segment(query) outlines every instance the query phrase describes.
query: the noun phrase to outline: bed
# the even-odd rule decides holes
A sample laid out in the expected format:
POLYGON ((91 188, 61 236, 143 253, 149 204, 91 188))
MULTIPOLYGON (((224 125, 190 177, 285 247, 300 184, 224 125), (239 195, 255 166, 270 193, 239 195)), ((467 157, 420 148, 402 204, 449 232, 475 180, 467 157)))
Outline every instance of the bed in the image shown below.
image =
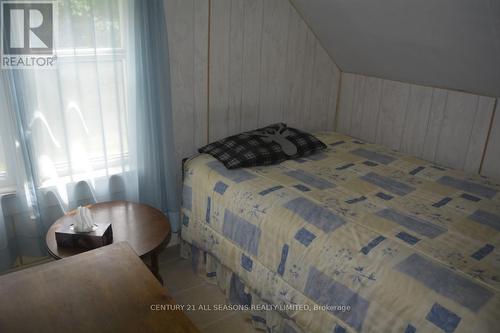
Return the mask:
POLYGON ((271 166, 229 170, 211 156, 203 154, 187 161, 184 167, 182 238, 187 245, 195 267, 202 267, 207 277, 215 279, 233 303, 242 304, 251 311, 255 326, 274 332, 496 332, 500 326, 500 185, 492 180, 446 168, 380 146, 367 143, 333 132, 317 133, 317 137, 329 146, 321 153, 271 166))

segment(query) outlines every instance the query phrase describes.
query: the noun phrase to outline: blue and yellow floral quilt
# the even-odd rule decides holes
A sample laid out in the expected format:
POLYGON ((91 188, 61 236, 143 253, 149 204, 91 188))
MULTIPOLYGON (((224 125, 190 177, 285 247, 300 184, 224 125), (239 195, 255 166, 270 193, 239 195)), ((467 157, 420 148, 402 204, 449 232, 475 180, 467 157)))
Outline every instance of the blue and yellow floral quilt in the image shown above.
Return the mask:
POLYGON ((500 185, 491 180, 446 168, 376 145, 365 143, 343 135, 329 132, 316 135, 329 146, 326 151, 306 158, 287 161, 275 166, 228 170, 210 155, 200 155, 186 162, 183 190, 182 239, 212 254, 243 280, 245 284, 271 305, 307 305, 306 310, 285 307, 282 312, 306 332, 499 332, 500 325, 500 185))

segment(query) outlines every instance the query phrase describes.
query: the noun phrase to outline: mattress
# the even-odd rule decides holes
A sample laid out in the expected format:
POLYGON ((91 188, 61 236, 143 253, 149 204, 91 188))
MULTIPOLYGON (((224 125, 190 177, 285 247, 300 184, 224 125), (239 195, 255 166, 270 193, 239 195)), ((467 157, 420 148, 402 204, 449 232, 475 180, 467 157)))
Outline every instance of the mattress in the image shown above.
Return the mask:
POLYGON ((306 332, 497 332, 500 325, 500 185, 489 179, 446 168, 376 145, 365 143, 337 133, 317 133, 317 137, 329 146, 326 151, 304 158, 291 160, 273 166, 228 170, 210 155, 200 155, 186 162, 183 189, 182 239, 211 254, 243 280, 248 287, 306 332))

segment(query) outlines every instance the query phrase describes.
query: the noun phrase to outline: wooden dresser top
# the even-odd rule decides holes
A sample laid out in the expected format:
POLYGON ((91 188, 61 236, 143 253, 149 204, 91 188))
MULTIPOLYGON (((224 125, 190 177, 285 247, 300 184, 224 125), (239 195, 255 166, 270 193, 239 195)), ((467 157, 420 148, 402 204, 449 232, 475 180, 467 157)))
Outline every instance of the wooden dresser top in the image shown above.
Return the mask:
POLYGON ((121 242, 64 259, 5 275, 0 277, 0 332, 163 332, 199 332, 183 312, 170 310, 152 310, 166 307, 158 306, 176 304, 173 300, 127 243, 121 242))

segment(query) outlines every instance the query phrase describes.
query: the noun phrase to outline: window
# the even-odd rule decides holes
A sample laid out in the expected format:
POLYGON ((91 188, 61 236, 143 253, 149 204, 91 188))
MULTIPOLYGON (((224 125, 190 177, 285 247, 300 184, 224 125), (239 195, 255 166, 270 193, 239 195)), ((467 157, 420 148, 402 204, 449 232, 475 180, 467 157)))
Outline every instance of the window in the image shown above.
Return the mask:
POLYGON ((122 46, 123 36, 122 32, 123 24, 123 11, 120 5, 120 0, 67 0, 58 2, 58 34, 57 39, 58 48, 64 49, 69 48, 87 49, 102 48, 119 48, 122 46))
POLYGON ((38 186, 51 186, 55 183, 75 181, 109 175, 126 171, 128 162, 127 119, 125 74, 127 50, 123 42, 124 16, 118 0, 110 1, 71 0, 58 2, 58 36, 56 40, 57 70, 44 70, 34 71, 33 78, 36 103, 28 115, 28 124, 34 153, 36 157, 38 186))

